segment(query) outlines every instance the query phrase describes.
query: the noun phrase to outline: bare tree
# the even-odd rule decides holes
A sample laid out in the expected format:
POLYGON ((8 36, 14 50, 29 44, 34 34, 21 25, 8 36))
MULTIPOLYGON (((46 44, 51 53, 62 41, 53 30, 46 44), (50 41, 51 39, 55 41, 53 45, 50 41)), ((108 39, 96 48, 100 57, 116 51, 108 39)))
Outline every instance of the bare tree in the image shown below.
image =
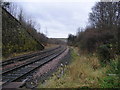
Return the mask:
POLYGON ((120 2, 100 2, 96 3, 96 4, 92 9, 92 13, 90 13, 89 20, 92 26, 96 28, 98 28, 102 30, 104 29, 102 28, 106 29, 104 28, 111 29, 118 26, 119 25, 118 21, 120 21, 120 16, 118 15, 119 9, 118 8, 120 7, 119 4, 120 2))
POLYGON ((11 3, 9 2, 4 2, 4 0, 3 0, 1 1, 0 2, 0 6, 5 7, 3 8, 8 9, 9 8, 11 3))
POLYGON ((21 22, 24 22, 23 10, 21 7, 20 12, 18 16, 18 20, 21 22))

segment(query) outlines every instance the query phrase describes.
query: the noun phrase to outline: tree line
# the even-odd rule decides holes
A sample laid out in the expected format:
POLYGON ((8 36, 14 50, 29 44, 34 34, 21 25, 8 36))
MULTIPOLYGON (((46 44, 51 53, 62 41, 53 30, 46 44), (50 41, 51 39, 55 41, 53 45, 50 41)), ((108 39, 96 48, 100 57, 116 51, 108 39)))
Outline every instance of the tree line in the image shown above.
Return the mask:
POLYGON ((109 60, 117 57, 115 56, 120 54, 120 2, 97 2, 93 8, 92 7, 92 11, 89 15, 89 25, 84 29, 82 29, 78 28, 78 30, 77 35, 72 35, 71 33, 68 37, 68 45, 76 46, 79 47, 79 48, 82 53, 98 53, 98 54, 101 59, 101 61, 105 63, 111 61, 109 60))

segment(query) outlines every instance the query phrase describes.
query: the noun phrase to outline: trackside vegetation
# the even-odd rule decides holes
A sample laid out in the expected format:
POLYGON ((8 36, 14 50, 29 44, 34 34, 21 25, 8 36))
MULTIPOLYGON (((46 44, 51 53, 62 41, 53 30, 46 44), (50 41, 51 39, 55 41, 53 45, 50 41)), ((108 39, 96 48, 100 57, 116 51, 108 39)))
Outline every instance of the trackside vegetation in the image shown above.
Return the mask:
POLYGON ((68 66, 60 67, 57 72, 54 73, 52 77, 45 81, 45 83, 40 83, 38 86, 38 88, 116 88, 120 87, 119 74, 120 74, 118 64, 118 59, 115 60, 103 67, 100 62, 96 55, 79 55, 78 52, 78 48, 72 48, 71 50, 71 54, 72 58, 71 62, 68 66), (61 70, 64 70, 64 74, 59 77, 60 73, 61 75, 61 70))
POLYGON ((59 68, 59 69, 50 79, 45 82, 45 84, 41 84, 37 87, 40 88, 47 88, 45 87, 50 88, 87 88, 96 87, 100 87, 99 82, 100 79, 105 76, 105 73, 108 68, 109 68, 108 66, 104 67, 101 67, 99 62, 97 58, 95 56, 79 55, 78 54, 78 50, 77 48, 73 48, 71 49, 71 53, 72 59, 70 65, 66 66, 63 67, 65 71, 64 72, 64 73, 60 78, 58 77, 61 72, 61 68, 59 68))
POLYGON ((92 11, 89 15, 89 24, 91 24, 84 29, 78 28, 78 32, 77 35, 72 35, 70 34, 68 38, 68 44, 72 46, 75 46, 79 48, 79 53, 82 54, 88 54, 93 55, 95 54, 98 59, 101 66, 102 67, 104 67, 109 66, 109 67, 105 73, 106 76, 105 77, 100 79, 100 87, 107 88, 116 88, 120 87, 120 15, 119 11, 120 11, 119 5, 120 7, 120 2, 97 2, 93 8, 92 7, 92 11))

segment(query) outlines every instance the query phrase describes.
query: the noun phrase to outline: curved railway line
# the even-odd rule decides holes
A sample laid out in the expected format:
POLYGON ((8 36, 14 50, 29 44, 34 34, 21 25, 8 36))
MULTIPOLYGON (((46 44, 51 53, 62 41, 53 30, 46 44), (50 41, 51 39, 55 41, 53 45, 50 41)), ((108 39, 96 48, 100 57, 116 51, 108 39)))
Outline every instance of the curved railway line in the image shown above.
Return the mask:
MULTIPOLYGON (((39 57, 42 58, 43 55, 45 57, 45 55, 49 54, 52 51, 56 50, 56 49, 60 48, 62 46, 54 47, 55 48, 47 49, 48 50, 40 51, 32 54, 26 54, 26 55, 18 56, 19 57, 12 58, 1 63, 2 64, 2 74, 6 73, 12 69, 15 70, 16 68, 21 66, 21 64, 27 64, 28 62, 30 62, 30 61, 34 61, 34 59, 39 58, 39 57), (38 56, 40 56, 38 57, 38 56)), ((0 73, 1 74, 1 73, 0 73)))
POLYGON ((1 66, 2 64, 2 67, 16 62, 25 60, 26 59, 27 59, 37 56, 41 54, 43 54, 47 52, 51 52, 49 51, 54 50, 60 47, 61 46, 57 46, 57 47, 52 48, 42 51, 37 52, 32 54, 27 54, 13 58, 6 60, 1 63, 0 64, 1 66))
POLYGON ((32 76, 33 73, 39 68, 52 60, 61 54, 66 50, 66 47, 64 46, 60 46, 50 49, 40 52, 34 53, 35 54, 30 54, 22 56, 8 60, 2 63, 4 64, 2 66, 4 67, 13 63, 22 62, 24 61, 25 62, 19 65, 15 66, 14 66, 10 68, 4 69, 2 73, 1 72, 2 78, 2 86, 4 87, 8 84, 12 82, 21 82, 32 76))

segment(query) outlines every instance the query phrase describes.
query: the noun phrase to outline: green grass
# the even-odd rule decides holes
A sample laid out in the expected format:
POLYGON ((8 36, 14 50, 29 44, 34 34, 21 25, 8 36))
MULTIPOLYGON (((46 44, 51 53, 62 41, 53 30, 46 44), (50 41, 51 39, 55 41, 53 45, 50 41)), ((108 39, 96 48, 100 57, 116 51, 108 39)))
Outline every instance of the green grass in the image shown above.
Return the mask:
POLYGON ((106 76, 102 78, 101 77, 100 86, 103 88, 120 88, 120 62, 118 56, 115 60, 111 60, 109 64, 110 68, 106 71, 106 76))
POLYGON ((99 83, 101 78, 105 76, 105 73, 108 68, 109 68, 108 66, 104 67, 101 67, 99 62, 97 58, 98 57, 86 55, 78 55, 78 49, 76 48, 72 48, 71 52, 72 58, 72 63, 69 65, 68 66, 64 66, 65 71, 63 75, 59 78, 58 77, 58 76, 61 72, 62 68, 58 68, 60 69, 48 80, 46 80, 46 81, 43 85, 41 82, 38 86, 38 88, 96 88, 100 87, 100 83, 99 83))

